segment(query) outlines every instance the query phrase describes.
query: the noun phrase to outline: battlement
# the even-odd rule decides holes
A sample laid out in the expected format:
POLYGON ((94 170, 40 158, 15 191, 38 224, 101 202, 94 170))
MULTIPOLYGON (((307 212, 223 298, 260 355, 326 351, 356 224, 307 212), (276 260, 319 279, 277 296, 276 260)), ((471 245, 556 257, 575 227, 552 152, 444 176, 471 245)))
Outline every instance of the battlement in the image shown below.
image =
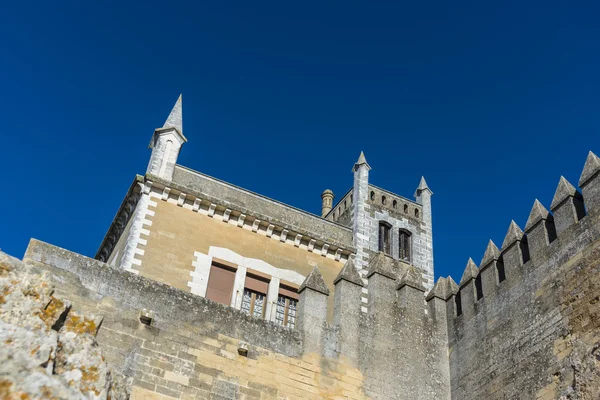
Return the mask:
MULTIPOLYGON (((569 348, 574 340, 574 332, 593 332, 592 337, 599 339, 598 330, 584 318, 578 321, 574 316, 582 312, 587 315, 593 311, 593 301, 587 297, 598 293, 597 255, 600 236, 600 161, 596 155, 589 152, 579 183, 582 193, 561 176, 549 211, 536 198, 523 231, 513 220, 510 224, 500 249, 489 241, 479 267, 470 258, 458 287, 453 289, 447 286, 448 279, 441 278, 436 285, 447 289, 442 297, 446 297, 451 368, 454 372, 452 376, 452 393, 459 398, 492 398, 491 387, 511 383, 502 393, 507 397, 521 396, 532 398, 543 395, 541 388, 551 393, 547 398, 557 398, 561 388, 559 383, 551 387, 551 370, 563 379, 571 379, 562 376, 569 361, 563 353, 557 358, 556 345, 565 341, 568 334, 569 348), (591 302, 581 305, 582 310, 573 309, 583 300, 591 302), (472 368, 460 367, 471 364, 472 368), (544 365, 541 369, 533 365, 544 365)), ((571 386, 563 382, 565 390, 571 386)))

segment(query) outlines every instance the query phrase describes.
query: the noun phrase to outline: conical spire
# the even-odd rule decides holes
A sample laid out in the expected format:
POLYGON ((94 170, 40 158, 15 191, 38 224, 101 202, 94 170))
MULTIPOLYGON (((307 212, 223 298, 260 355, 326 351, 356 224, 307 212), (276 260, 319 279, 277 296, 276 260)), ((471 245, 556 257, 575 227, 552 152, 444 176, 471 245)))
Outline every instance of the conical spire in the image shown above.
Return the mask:
POLYGON ((431 193, 429 194, 433 194, 433 193, 429 187, 423 175, 420 180, 419 184, 415 192, 414 197, 418 197, 422 191, 427 190, 431 193))
POLYGON ((400 279, 396 289, 398 290, 404 287, 404 286, 408 286, 424 292, 426 290, 423 283, 423 278, 421 274, 415 269, 417 268, 410 266, 404 274, 400 279))
POLYGON ((549 211, 536 199, 533 206, 528 219, 525 228, 525 232, 532 228, 541 220, 547 220, 550 216, 549 211))
POLYGON ((354 170, 355 170, 361 166, 361 165, 365 165, 369 171, 371 168, 367 162, 363 151, 362 150, 357 161, 354 165, 353 171, 354 170))
POLYGON ((600 160, 594 153, 590 151, 586 160, 579 182, 579 186, 582 187, 597 173, 600 171, 600 160))
POLYGON ((563 201, 569 197, 576 197, 580 198, 582 197, 575 187, 562 176, 561 175, 559 183, 552 201, 550 208, 553 210, 560 205, 563 201))
POLYGON ((337 284, 339 281, 344 280, 355 284, 360 286, 364 286, 363 282, 356 268, 354 263, 353 258, 349 258, 340 272, 334 280, 334 284, 337 284))
POLYGON ((460 286, 462 286, 467 283, 472 279, 476 278, 478 274, 479 270, 478 268, 472 259, 473 258, 469 258, 469 259, 462 277, 460 282, 460 286))
POLYGON ((489 240, 488 244, 481 262, 480 265, 481 267, 485 266, 493 260, 497 260, 500 256, 500 251, 492 240, 489 240))
POLYGON ((502 249, 504 249, 513 244, 515 241, 522 240, 524 234, 520 227, 516 224, 514 220, 512 220, 502 245, 502 249))
POLYGON ((325 282, 323 277, 320 272, 318 268, 315 266, 312 271, 307 278, 303 282, 298 290, 298 294, 308 288, 326 295, 329 295, 330 291, 325 282))
POLYGON ((163 126, 163 128, 173 128, 178 129, 179 133, 183 135, 182 116, 182 96, 181 93, 177 100, 168 117, 163 126))

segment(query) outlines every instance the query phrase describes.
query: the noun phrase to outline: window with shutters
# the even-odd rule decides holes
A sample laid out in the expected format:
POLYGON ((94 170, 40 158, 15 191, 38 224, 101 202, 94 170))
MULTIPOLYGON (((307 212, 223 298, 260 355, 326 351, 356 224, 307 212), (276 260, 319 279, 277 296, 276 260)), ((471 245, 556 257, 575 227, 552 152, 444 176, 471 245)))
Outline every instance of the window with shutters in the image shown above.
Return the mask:
POLYGON ((233 290, 236 271, 236 267, 232 265, 220 264, 222 263, 214 262, 211 266, 207 287, 206 298, 222 304, 229 305, 231 304, 233 290))
POLYGON ((296 315, 298 300, 297 288, 292 287, 284 284, 280 284, 275 317, 276 323, 291 328, 295 328, 296 315))
POLYGON ((382 251, 387 254, 391 254, 390 236, 391 228, 390 224, 383 221, 379 223, 379 251, 382 251))
POLYGON ((399 232, 399 258, 404 261, 411 262, 411 232, 401 229, 399 232))
POLYGON ((246 274, 245 284, 241 306, 241 311, 249 315, 257 318, 264 319, 266 307, 266 300, 270 278, 269 276, 248 270, 246 274))

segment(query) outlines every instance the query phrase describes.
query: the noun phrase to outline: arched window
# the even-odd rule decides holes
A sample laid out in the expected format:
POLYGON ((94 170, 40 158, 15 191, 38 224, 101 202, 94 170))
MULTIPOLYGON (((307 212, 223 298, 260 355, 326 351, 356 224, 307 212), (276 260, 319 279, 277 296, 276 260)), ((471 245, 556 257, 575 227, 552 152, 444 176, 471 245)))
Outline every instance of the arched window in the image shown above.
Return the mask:
POLYGON ((373 191, 371 191, 370 195, 370 199, 373 201, 375 197, 375 192, 373 191))
POLYGON ((383 221, 379 223, 379 251, 382 251, 387 254, 391 254, 391 246, 390 241, 391 225, 388 223, 383 221))
POLYGON ((386 205, 387 201, 386 196, 382 196, 382 200, 381 200, 383 205, 386 205))
POLYGON ((409 208, 407 204, 406 205, 405 203, 403 208, 405 213, 408 214, 408 212, 409 208))
POLYGON ((415 209, 415 217, 418 218, 419 216, 419 210, 417 209, 415 209))
POLYGON ((399 258, 404 261, 411 262, 411 234, 408 230, 401 229, 399 232, 399 258))
POLYGON ((394 209, 398 208, 397 207, 397 201, 395 200, 394 199, 392 204, 394 209))

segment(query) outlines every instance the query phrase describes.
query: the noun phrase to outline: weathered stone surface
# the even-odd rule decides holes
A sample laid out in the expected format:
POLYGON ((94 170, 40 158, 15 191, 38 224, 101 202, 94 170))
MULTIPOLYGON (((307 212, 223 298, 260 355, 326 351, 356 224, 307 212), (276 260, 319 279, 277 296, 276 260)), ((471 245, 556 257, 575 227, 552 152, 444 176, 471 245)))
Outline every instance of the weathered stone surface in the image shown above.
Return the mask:
POLYGON ((315 266, 312 271, 302 284, 298 290, 299 293, 306 289, 311 289, 326 295, 329 295, 330 292, 317 266, 315 266))
POLYGON ((524 234, 520 227, 516 223, 513 219, 511 222, 508 230, 503 241, 502 250, 504 250, 515 242, 523 239, 524 234))
POLYGON ((416 289, 420 290, 424 292, 426 290, 424 286, 424 280, 421 273, 417 269, 413 267, 409 267, 407 270, 399 280, 396 289, 399 290, 405 286, 409 286, 416 289))
POLYGON ((0 252, 0 344, 0 398, 43 398, 128 399, 128 392, 121 382, 116 391, 112 383, 111 372, 94 337, 100 320, 82 316, 70 310, 70 303, 55 296, 47 273, 39 274, 19 261, 0 252))
POLYGON ((460 284, 461 287, 467 283, 472 279, 476 278, 479 272, 478 268, 472 259, 470 257, 466 266, 461 279, 460 284))
POLYGON ((549 211, 536 199, 532 208, 525 227, 525 231, 528 231, 534 227, 538 222, 551 218, 549 211))
POLYGON ((480 264, 480 268, 485 266, 489 263, 494 260, 497 260, 500 256, 500 251, 492 240, 491 239, 488 243, 488 244, 483 257, 480 264))
POLYGON ((350 258, 346 263, 338 275, 334 280, 334 285, 341 280, 345 280, 360 286, 364 286, 361 278, 354 264, 353 258, 350 258))
POLYGON ((600 170, 600 159, 594 153, 590 151, 586 160, 579 182, 579 186, 582 187, 586 185, 589 180, 597 174, 600 170))
POLYGON ((550 207, 552 211, 553 210, 560 205, 563 201, 569 197, 573 197, 582 198, 581 194, 580 194, 575 187, 562 176, 561 176, 550 207))

